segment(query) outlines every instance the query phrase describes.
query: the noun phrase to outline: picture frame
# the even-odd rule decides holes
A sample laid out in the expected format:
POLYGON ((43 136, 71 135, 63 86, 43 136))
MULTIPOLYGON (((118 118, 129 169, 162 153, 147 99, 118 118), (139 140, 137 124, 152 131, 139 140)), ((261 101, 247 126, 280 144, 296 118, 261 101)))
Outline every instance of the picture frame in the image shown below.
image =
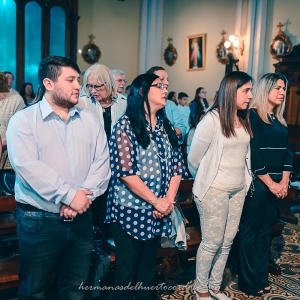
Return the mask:
POLYGON ((221 42, 217 47, 216 52, 216 56, 218 60, 221 64, 225 64, 226 65, 229 61, 228 56, 228 52, 225 46, 224 47, 224 42, 221 42))
POLYGON ((81 55, 82 55, 83 60, 89 64, 93 64, 99 61, 101 54, 100 48, 96 45, 95 46, 94 39, 95 37, 92 33, 89 37, 90 39, 89 43, 83 47, 81 55))
POLYGON ((273 39, 270 45, 270 52, 273 58, 280 60, 280 58, 289 54, 292 50, 292 45, 288 37, 283 34, 279 34, 273 39))
POLYGON ((199 34, 197 35, 187 36, 186 41, 186 61, 187 71, 194 71, 205 70, 206 54, 206 34, 199 34))
POLYGON ((178 56, 176 48, 175 48, 171 42, 173 40, 170 38, 168 38, 168 43, 169 41, 168 47, 165 49, 164 54, 164 58, 165 62, 168 66, 172 66, 174 65, 176 61, 178 56))
POLYGON ((275 37, 270 44, 270 52, 273 58, 279 60, 283 57, 289 54, 292 50, 292 44, 288 36, 286 36, 284 32, 280 29, 285 25, 280 22, 279 23, 277 26, 279 29, 278 33, 275 37))

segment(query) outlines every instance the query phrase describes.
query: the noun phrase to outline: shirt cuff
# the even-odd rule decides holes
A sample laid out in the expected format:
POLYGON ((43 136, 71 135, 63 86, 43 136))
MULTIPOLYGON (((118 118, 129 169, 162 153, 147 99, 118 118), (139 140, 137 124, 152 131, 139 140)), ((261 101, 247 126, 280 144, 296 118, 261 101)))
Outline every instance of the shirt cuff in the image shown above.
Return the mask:
POLYGON ((292 166, 290 165, 284 165, 283 167, 283 171, 292 172, 293 170, 292 166))
POLYGON ((69 206, 70 206, 70 204, 73 200, 75 196, 76 192, 76 189, 72 188, 71 187, 67 194, 61 201, 63 203, 69 206))
POLYGON ((269 174, 267 173, 265 167, 264 167, 256 170, 254 170, 254 175, 257 176, 261 176, 269 174))

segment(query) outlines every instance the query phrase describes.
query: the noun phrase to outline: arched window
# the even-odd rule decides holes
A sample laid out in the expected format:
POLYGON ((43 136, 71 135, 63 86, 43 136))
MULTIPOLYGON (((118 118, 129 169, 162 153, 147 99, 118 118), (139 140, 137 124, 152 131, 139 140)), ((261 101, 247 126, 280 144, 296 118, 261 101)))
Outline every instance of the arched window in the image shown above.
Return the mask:
POLYGON ((44 58, 50 55, 57 55, 66 56, 76 61, 77 57, 77 43, 78 13, 78 0, 0 0, 0 71, 11 71, 15 76, 15 80, 16 90, 20 89, 25 80, 33 83, 36 91, 37 81, 37 71, 39 62, 44 58))
POLYGON ((65 56, 66 50, 66 16, 65 12, 62 7, 58 6, 54 6, 51 10, 50 19, 50 55, 54 55, 65 56))
POLYGON ((42 47, 42 13, 40 5, 36 1, 31 1, 26 4, 25 9, 25 75, 24 82, 28 82, 32 83, 35 91, 37 90, 38 84, 38 79, 37 74, 39 62, 41 61, 42 53, 41 51, 42 47))
MULTIPOLYGON (((16 75, 16 4, 14 0, 0 0, 0 26, 1 30, 0 39, 0 71, 9 71, 16 75)), ((15 81, 13 87, 15 89, 15 81)))

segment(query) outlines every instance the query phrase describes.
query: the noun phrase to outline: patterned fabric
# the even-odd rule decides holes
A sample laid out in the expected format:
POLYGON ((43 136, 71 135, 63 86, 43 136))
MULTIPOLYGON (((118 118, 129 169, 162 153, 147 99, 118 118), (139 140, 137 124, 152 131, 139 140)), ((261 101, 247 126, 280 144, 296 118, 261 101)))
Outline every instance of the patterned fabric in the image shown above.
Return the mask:
POLYGON ((226 263, 233 240, 237 232, 246 192, 245 188, 239 191, 231 192, 222 191, 211 187, 201 201, 195 196, 195 202, 200 215, 202 239, 201 243, 198 249, 196 260, 196 276, 195 291, 204 293, 208 291, 208 287, 211 290, 219 290, 221 285, 222 278, 226 263))
POLYGON ((174 149, 171 145, 164 129, 162 120, 158 117, 158 120, 154 130, 150 129, 150 124, 147 128, 151 141, 148 147, 144 149, 140 146, 133 131, 128 117, 125 114, 117 123, 114 128, 110 140, 109 144, 111 159, 112 178, 110 184, 107 206, 106 223, 119 222, 124 230, 135 238, 143 240, 151 239, 156 235, 165 236, 169 236, 171 232, 171 220, 170 215, 161 219, 154 219, 152 215, 153 206, 146 201, 132 193, 122 181, 119 177, 135 175, 139 176, 154 194, 158 197, 165 197, 168 190, 171 178, 178 175, 186 174, 186 172, 180 148, 174 149))
POLYGON ((22 98, 18 93, 12 92, 3 100, 3 103, 0 108, 0 133, 1 137, 5 137, 8 124, 9 121, 12 116, 18 111, 25 107, 25 104, 22 98))
MULTIPOLYGON (((0 107, 0 135, 2 139, 6 138, 6 134, 8 123, 11 117, 18 111, 24 108, 25 104, 22 98, 18 93, 18 92, 12 89, 8 95, 3 101, 1 106, 0 107)), ((1 169, 12 169, 12 167, 10 161, 8 157, 7 150, 4 150, 1 157, 0 166, 1 169)))

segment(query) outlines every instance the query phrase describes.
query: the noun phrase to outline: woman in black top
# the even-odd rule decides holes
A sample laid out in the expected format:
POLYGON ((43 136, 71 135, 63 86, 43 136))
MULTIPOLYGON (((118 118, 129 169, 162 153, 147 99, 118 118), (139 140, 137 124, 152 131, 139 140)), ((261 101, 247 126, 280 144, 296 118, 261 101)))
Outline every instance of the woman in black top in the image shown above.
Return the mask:
POLYGON ((208 106, 209 107, 208 103, 206 99, 206 93, 207 93, 204 87, 200 87, 196 89, 195 98, 191 101, 190 106, 190 120, 192 120, 195 116, 197 114, 204 115, 207 110, 208 106))
POLYGON ((24 101, 26 106, 33 104, 35 97, 35 96, 32 83, 28 82, 25 82, 22 86, 21 91, 20 89, 20 94, 24 101))
POLYGON ((251 166, 254 177, 254 191, 249 191, 245 201, 240 227, 240 258, 238 281, 239 289, 248 294, 253 295, 259 295, 270 292, 270 287, 268 279, 268 252, 271 229, 275 222, 278 212, 280 200, 284 198, 287 194, 290 173, 292 170, 292 154, 289 147, 287 125, 283 117, 285 102, 287 80, 284 75, 277 73, 270 73, 265 75, 259 80, 256 94, 250 108, 250 118, 253 136, 250 142, 251 154, 251 166))

